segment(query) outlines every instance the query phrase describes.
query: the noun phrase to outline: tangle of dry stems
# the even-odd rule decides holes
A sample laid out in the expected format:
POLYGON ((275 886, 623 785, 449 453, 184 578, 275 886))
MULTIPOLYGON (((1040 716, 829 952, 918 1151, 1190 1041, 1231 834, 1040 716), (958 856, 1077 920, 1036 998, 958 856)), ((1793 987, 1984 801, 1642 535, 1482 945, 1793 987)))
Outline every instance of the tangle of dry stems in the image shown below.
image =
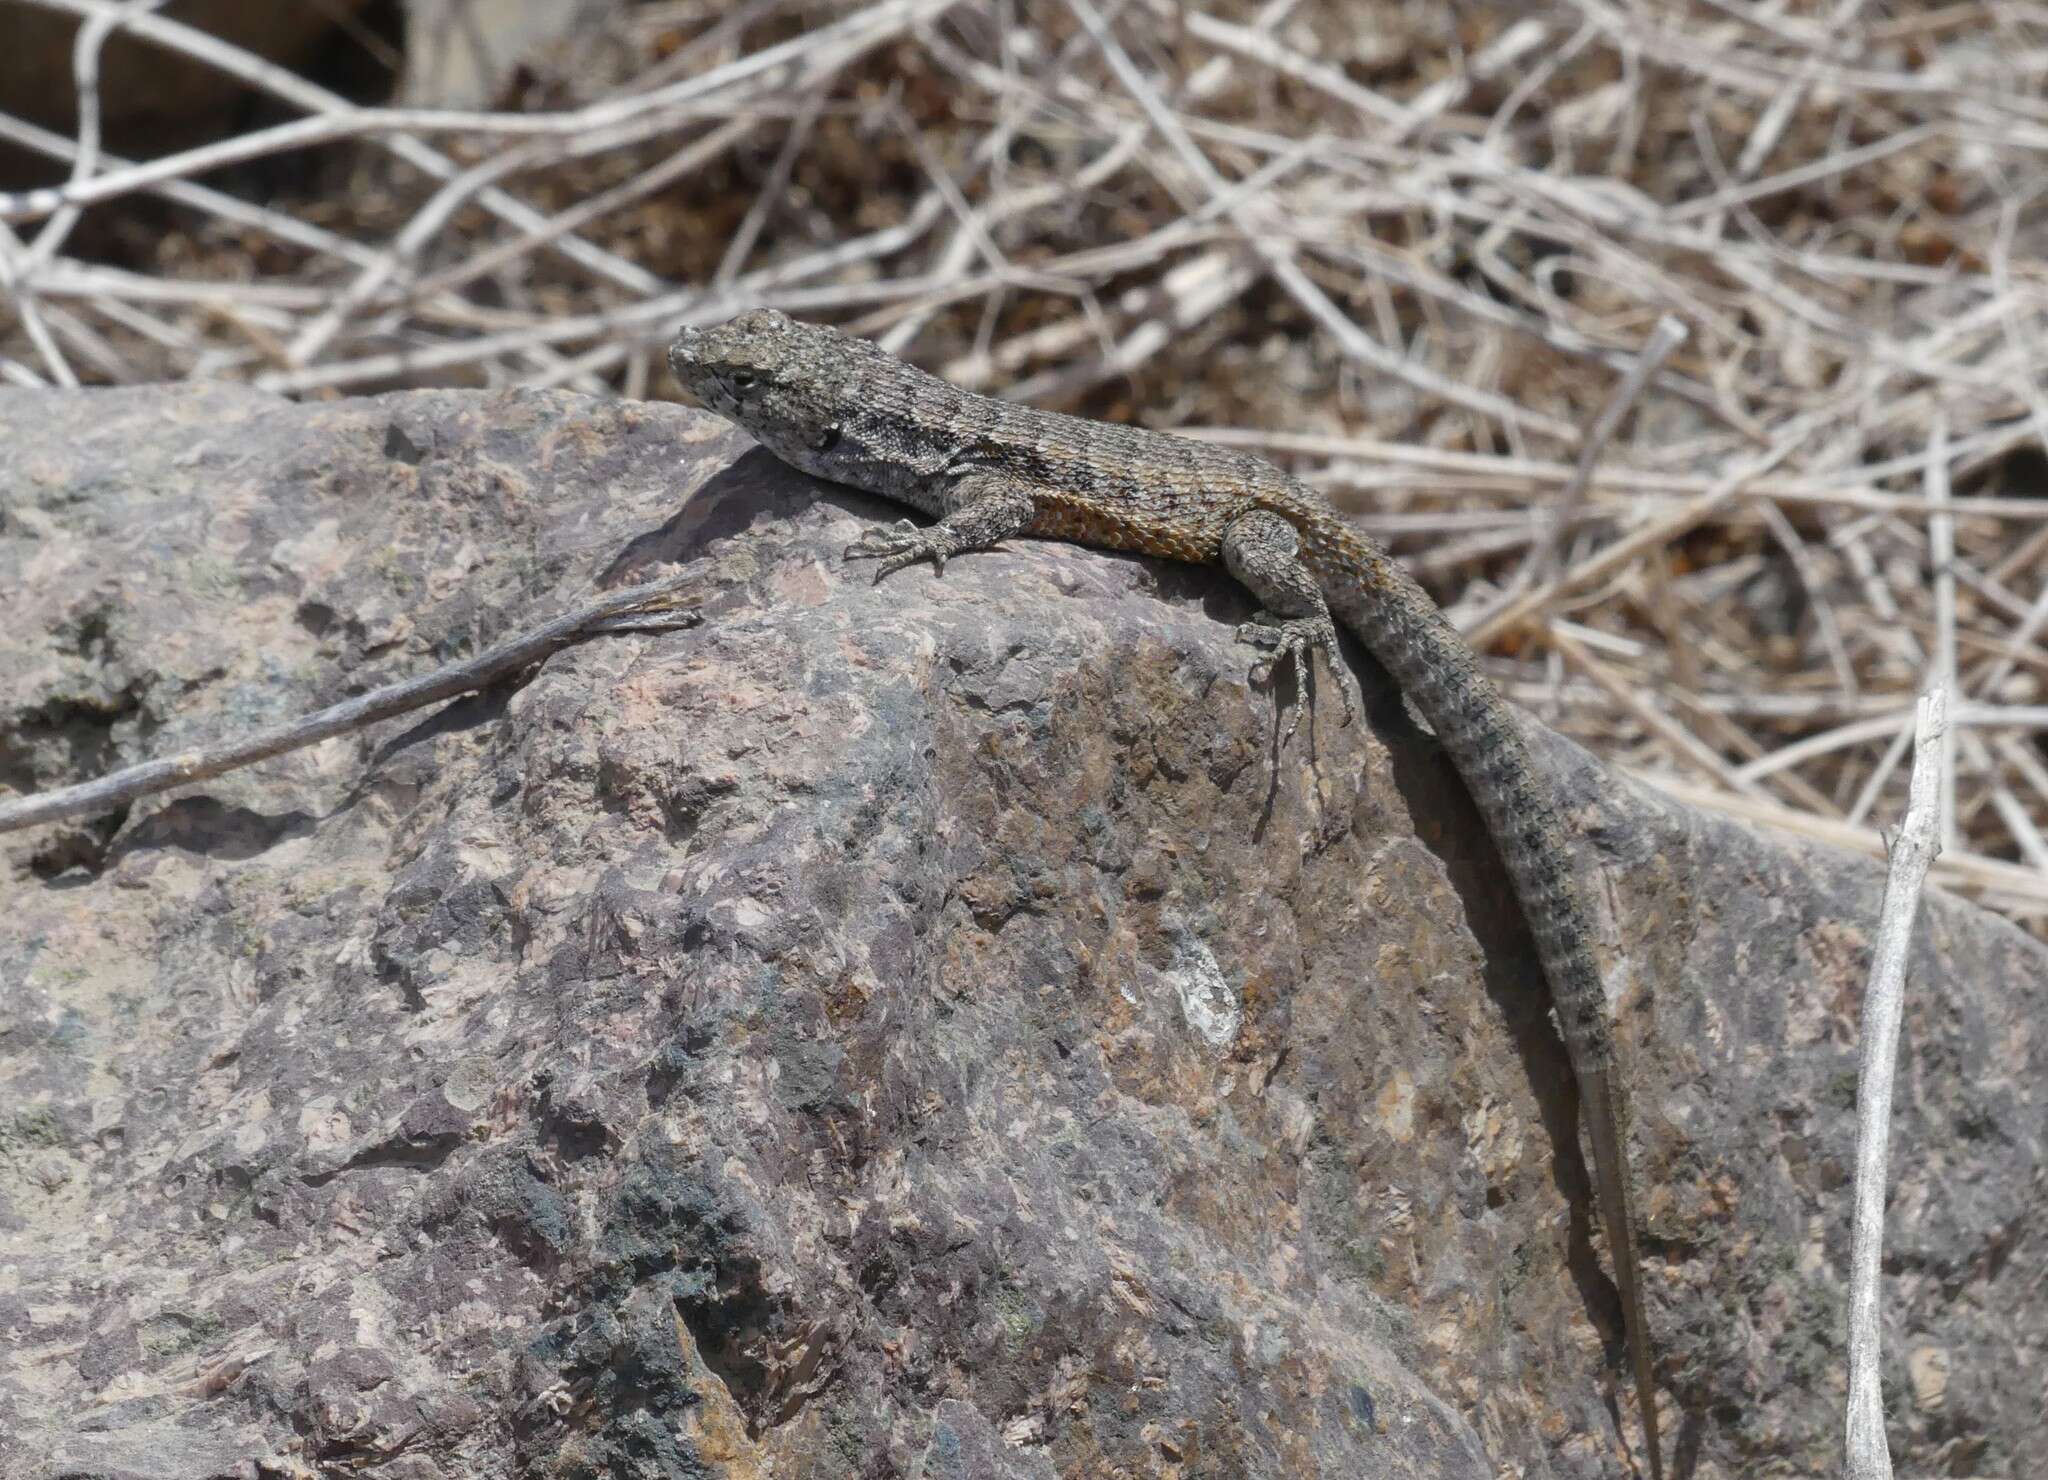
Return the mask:
POLYGON ((2040 388, 2048 227, 2048 5, 1607 4, 1235 3, 883 0, 864 6, 650 4, 622 13, 612 72, 554 77, 553 111, 443 111, 358 105, 149 8, 94 0, 0 0, 77 17, 80 126, 66 134, 0 111, 0 143, 49 159, 61 183, 0 198, 0 377, 25 387, 211 375, 305 396, 422 383, 570 386, 598 394, 660 394, 658 349, 675 330, 761 301, 848 324, 964 383, 1049 405, 1191 429, 1285 460, 1394 545, 1454 608, 1516 698, 1626 767, 1699 805, 1878 853, 1874 819, 1900 807, 1916 692, 1929 680, 1951 690, 1954 804, 1935 878, 2048 929, 2048 402, 2040 388), (95 95, 101 51, 118 42, 200 59, 285 109, 287 121, 138 162, 103 148, 95 95), (286 159, 317 182, 291 202, 255 203, 234 172, 286 159), (151 221, 158 251, 128 261, 98 245, 122 213, 151 221))

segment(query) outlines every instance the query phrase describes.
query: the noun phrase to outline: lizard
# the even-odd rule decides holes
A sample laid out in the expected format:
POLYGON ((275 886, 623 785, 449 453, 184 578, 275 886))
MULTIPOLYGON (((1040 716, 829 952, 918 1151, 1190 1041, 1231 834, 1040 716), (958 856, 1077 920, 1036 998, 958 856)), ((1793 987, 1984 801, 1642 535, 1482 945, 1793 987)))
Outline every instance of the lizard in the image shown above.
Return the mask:
MULTIPOLYGON (((1389 671, 1451 759, 1500 851, 1536 945, 1580 1095, 1652 1480, 1663 1480, 1636 1228, 1636 1188, 1627 1160, 1629 1106, 1587 915, 1556 806, 1508 704, 1438 606, 1378 542, 1344 523, 1320 492, 1247 452, 1141 427, 1099 422, 975 394, 922 371, 864 339, 763 307, 710 327, 684 327, 667 352, 672 374, 708 409, 737 424, 782 461, 809 474, 912 507, 938 522, 873 529, 847 548, 846 558, 877 560, 875 580, 927 559, 942 573, 946 560, 1022 534, 1226 567, 1263 608, 1236 632, 1270 668, 1292 661, 1303 696, 1313 703, 1316 654, 1329 666, 1349 724, 1355 710, 1336 639, 1340 620, 1389 671)), ((1281 746, 1293 738, 1302 706, 1294 706, 1281 746)))

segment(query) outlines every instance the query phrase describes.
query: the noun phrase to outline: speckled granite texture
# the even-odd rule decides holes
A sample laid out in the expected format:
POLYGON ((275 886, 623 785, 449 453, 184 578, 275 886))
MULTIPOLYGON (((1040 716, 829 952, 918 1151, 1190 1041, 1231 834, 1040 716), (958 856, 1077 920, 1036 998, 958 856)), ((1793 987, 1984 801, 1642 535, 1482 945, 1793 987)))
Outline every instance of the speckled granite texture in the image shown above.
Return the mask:
MULTIPOLYGON (((440 392, 300 406, 225 387, 0 396, 0 785, 27 791, 303 711, 462 654, 611 586, 689 562, 703 573, 710 620, 691 632, 590 641, 511 686, 83 823, 0 837, 0 1465, 11 1476, 911 1476, 1606 1477, 1632 1474, 1605 1394, 1618 1311, 1595 1244, 1569 1071, 1499 865, 1434 743, 1363 663, 1367 717, 1275 759, 1273 709, 1230 632, 1248 608, 1222 574, 1027 542, 871 585, 836 552, 888 509, 790 474, 710 418, 676 407, 440 392)), ((1882 880, 1878 867, 1687 813, 1548 743, 1614 948, 1623 1045, 1634 1054, 1649 1293, 1677 1475, 1813 1474, 1838 1453, 1857 1007, 1882 880)), ((2043 1404, 2048 953, 1975 909, 1935 899, 1910 981, 1885 1297, 1894 1451, 1904 1473, 2020 1475, 2048 1445, 2043 1404)))

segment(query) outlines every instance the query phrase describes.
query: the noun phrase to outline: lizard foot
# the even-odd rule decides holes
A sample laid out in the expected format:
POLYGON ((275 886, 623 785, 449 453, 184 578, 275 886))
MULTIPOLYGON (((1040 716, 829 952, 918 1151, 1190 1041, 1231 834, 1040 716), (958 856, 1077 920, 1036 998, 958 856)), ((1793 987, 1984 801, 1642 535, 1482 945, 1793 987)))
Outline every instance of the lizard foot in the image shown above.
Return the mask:
POLYGON ((870 530, 845 549, 843 559, 877 559, 882 561, 876 572, 875 583, 892 572, 926 559, 932 560, 938 573, 942 574, 947 557, 954 551, 953 541, 946 531, 936 527, 922 528, 903 518, 888 530, 870 530))
MULTIPOLYGON (((1263 671, 1270 675, 1282 660, 1292 659, 1305 696, 1312 695, 1315 681, 1314 654, 1319 651, 1324 655, 1343 705, 1342 724, 1351 724, 1355 714, 1354 702, 1338 648, 1334 623, 1328 615, 1282 619, 1262 612, 1255 620, 1239 625, 1236 635, 1239 640, 1269 651, 1269 655, 1255 663, 1251 672, 1255 678, 1263 671)), ((1299 705, 1290 714, 1289 723, 1281 741, 1283 747, 1294 738, 1302 711, 1299 705)))

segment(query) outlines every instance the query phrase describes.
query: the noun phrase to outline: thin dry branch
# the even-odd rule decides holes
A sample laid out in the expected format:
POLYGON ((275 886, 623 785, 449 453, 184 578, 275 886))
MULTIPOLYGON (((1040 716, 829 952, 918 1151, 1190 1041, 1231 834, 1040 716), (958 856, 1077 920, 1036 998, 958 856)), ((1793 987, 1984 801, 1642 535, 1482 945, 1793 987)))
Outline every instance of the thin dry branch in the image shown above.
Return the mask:
POLYGON ((698 577, 685 574, 612 592, 548 622, 495 644, 481 653, 416 677, 381 687, 279 726, 127 767, 100 779, 0 803, 0 833, 70 817, 109 811, 140 798, 217 776, 448 698, 485 688, 540 662, 566 645, 606 632, 671 630, 696 624, 700 617, 689 608, 688 592, 698 577))
POLYGON ((1578 516, 1601 455, 1628 412, 1662 364, 1688 338, 1684 323, 1668 315, 1660 317, 1640 352, 1584 440, 1577 463, 1557 500, 1546 510, 1546 530, 1532 550, 1525 568, 1532 580, 1546 580, 1556 573, 1564 530, 1578 516))
MULTIPOLYGON (((122 16, 126 30, 239 79, 272 96, 320 115, 350 116, 356 111, 344 98, 204 32, 159 15, 129 13, 122 16)), ((660 281, 637 266, 572 237, 557 245, 576 264, 629 290, 649 291, 660 281)), ((406 132, 373 130, 366 136, 405 163, 436 179, 446 179, 460 168, 445 155, 406 132)), ((501 191, 491 189, 479 197, 479 204, 515 227, 538 226, 541 217, 523 203, 501 191)), ((24 0, 28 3, 86 18, 122 10, 109 0, 24 0)), ((27 212, 34 217, 76 201, 76 191, 39 198, 39 204, 27 212)), ((145 188, 150 166, 133 166, 128 188, 145 188)), ((173 177, 155 171, 153 180, 159 184, 173 177)))
POLYGON ((1845 1443, 1846 1467, 1850 1480, 1891 1480, 1892 1472, 1881 1402, 1879 1292, 1892 1094, 1902 1016, 1906 965, 1924 881, 1941 848, 1946 690, 1938 684, 1919 700, 1914 736, 1915 754, 1908 809, 1892 854, 1862 1018, 1849 1327, 1849 1377, 1845 1443))
POLYGON ((1569 593, 1603 580, 1642 554, 1665 545, 1717 514, 1748 481, 1771 470, 1812 434, 1810 421, 1797 423, 1764 452, 1736 467, 1694 500, 1649 521, 1620 540, 1521 595, 1510 598, 1466 628, 1465 636, 1477 648, 1516 628, 1569 593))

